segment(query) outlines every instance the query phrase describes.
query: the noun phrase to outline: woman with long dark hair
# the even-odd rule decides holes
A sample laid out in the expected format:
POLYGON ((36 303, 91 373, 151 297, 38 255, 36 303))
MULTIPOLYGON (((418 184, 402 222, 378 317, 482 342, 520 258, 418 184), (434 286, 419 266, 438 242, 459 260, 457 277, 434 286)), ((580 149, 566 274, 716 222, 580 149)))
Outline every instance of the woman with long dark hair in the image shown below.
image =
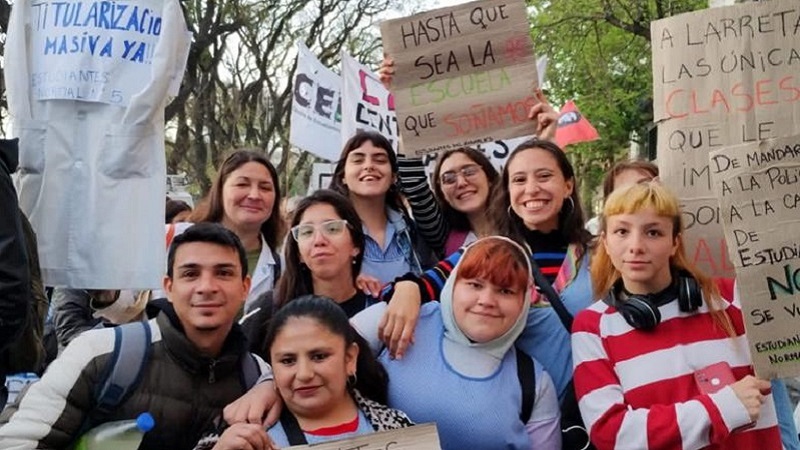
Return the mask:
POLYGON ((167 243, 194 223, 207 222, 219 223, 234 232, 242 242, 247 253, 248 273, 252 279, 251 287, 245 306, 245 310, 261 294, 272 289, 280 275, 280 263, 276 250, 282 233, 279 209, 281 193, 276 169, 264 155, 250 150, 237 150, 229 155, 222 163, 208 195, 191 214, 188 221, 167 226, 167 243))
POLYGON ((335 302, 323 297, 309 295, 291 301, 277 312, 270 326, 266 341, 268 360, 273 368, 275 386, 284 403, 281 420, 265 432, 261 424, 237 423, 228 428, 222 435, 205 438, 195 449, 266 448, 317 443, 410 426, 412 423, 403 412, 386 407, 388 377, 384 369, 375 358, 364 340, 350 326, 346 314, 335 302))
POLYGON ((275 290, 265 293, 248 308, 241 323, 251 343, 251 351, 266 357, 266 331, 275 312, 296 297, 311 294, 332 298, 350 317, 368 306, 368 296, 356 287, 356 281, 362 265, 365 241, 360 219, 348 199, 332 190, 322 189, 300 200, 295 209, 291 223, 290 235, 284 245, 285 265, 284 273, 275 290))
POLYGON ((345 145, 334 171, 330 188, 349 198, 362 222, 365 238, 365 245, 362 270, 363 275, 376 279, 383 284, 409 272, 418 274, 435 263, 435 255, 417 234, 415 225, 406 212, 397 184, 398 165, 396 156, 390 142, 378 132, 358 131, 345 145))

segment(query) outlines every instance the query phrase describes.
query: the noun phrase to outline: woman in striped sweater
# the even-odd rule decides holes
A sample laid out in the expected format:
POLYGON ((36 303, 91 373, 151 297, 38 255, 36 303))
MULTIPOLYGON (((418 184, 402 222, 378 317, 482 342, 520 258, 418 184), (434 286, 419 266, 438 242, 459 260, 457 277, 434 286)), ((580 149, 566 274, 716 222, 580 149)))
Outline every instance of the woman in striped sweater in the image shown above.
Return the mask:
POLYGON ((657 182, 648 182, 615 191, 608 199, 604 208, 600 239, 591 269, 596 298, 603 299, 577 315, 573 327, 572 343, 575 387, 581 412, 593 444, 599 449, 781 449, 781 444, 769 382, 754 377, 740 308, 722 298, 713 282, 690 265, 684 251, 680 210, 676 197, 657 182), (719 382, 729 376, 730 382, 719 382))

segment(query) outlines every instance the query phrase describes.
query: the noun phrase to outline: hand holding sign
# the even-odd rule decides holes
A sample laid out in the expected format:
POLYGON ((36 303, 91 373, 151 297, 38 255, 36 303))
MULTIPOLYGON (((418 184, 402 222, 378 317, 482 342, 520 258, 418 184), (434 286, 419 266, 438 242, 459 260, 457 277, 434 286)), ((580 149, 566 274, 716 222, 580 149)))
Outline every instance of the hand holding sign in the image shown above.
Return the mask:
POLYGON ((394 66, 394 62, 391 58, 385 57, 384 58, 380 65, 377 73, 380 81, 384 86, 387 90, 391 90, 392 79, 394 75, 395 71, 394 66))
POLYGON ((535 95, 539 103, 533 106, 529 111, 528 118, 536 122, 536 134, 539 139, 551 141, 555 140, 559 119, 559 113, 550 105, 541 89, 536 89, 535 95))

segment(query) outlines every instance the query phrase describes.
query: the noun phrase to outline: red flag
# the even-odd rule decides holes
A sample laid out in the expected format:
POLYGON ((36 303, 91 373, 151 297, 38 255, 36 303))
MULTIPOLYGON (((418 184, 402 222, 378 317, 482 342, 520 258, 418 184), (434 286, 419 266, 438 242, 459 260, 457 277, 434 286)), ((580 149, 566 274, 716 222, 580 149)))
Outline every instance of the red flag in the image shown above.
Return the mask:
POLYGON ((556 132, 556 143, 563 149, 568 145, 576 143, 593 141, 599 139, 599 135, 597 131, 579 111, 571 99, 563 106, 561 110, 556 132))

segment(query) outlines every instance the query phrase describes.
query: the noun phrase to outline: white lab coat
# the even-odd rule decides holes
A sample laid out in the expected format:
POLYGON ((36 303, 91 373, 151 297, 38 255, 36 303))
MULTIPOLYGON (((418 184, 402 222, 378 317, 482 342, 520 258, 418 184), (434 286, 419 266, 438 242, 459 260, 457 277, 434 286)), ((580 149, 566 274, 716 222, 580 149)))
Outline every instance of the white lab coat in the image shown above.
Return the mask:
MULTIPOLYGON (((140 79, 141 86, 134 86, 127 104, 122 106, 98 102, 67 99, 36 100, 32 70, 35 55, 31 45, 37 26, 32 24, 32 0, 17 0, 12 9, 6 45, 6 84, 13 129, 20 139, 20 167, 19 186, 20 206, 29 217, 37 233, 42 273, 45 285, 84 288, 140 289, 159 288, 165 260, 163 225, 166 176, 164 141, 164 110, 169 94, 174 95, 182 77, 191 37, 177 0, 149 1, 148 7, 161 7, 161 29, 149 64, 150 79, 140 79)), ((92 56, 81 55, 81 62, 92 56)), ((122 63, 117 71, 125 71, 122 63)))

